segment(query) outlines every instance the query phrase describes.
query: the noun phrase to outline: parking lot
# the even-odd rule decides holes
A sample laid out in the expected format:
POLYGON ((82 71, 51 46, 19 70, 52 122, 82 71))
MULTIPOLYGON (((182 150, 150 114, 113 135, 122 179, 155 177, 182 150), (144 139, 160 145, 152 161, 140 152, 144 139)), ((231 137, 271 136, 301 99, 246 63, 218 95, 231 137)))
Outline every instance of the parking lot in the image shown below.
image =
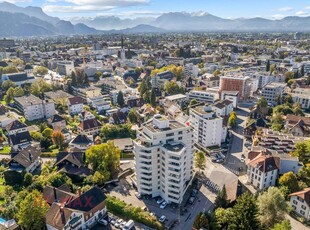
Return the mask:
MULTIPOLYGON (((187 204, 182 210, 177 206, 170 204, 165 207, 165 209, 161 209, 159 203, 158 205, 156 201, 160 198, 151 198, 146 196, 139 200, 135 195, 136 191, 131 184, 128 176, 127 179, 122 179, 117 186, 113 187, 111 186, 107 188, 109 195, 114 196, 124 201, 129 204, 139 207, 145 207, 151 212, 155 214, 158 219, 163 215, 166 216, 165 226, 171 226, 176 220, 179 224, 175 225, 173 229, 182 230, 187 229, 191 229, 195 218, 198 213, 202 211, 207 211, 212 207, 212 203, 209 198, 215 199, 216 195, 206 188, 208 187, 203 184, 200 189, 197 193, 196 197, 192 204, 187 204)), ((144 226, 141 226, 140 229, 148 229, 144 226)), ((113 226, 109 228, 113 230, 113 226)))

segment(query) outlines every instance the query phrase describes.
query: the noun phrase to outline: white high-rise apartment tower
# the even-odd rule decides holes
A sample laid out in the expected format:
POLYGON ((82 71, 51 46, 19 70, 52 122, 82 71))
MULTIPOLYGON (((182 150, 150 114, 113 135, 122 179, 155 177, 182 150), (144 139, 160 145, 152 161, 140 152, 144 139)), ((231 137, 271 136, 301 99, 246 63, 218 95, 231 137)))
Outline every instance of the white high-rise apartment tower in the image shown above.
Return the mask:
POLYGON ((152 119, 142 125, 142 126, 137 133, 137 140, 134 141, 135 167, 136 169, 137 185, 139 193, 151 195, 153 197, 160 196, 169 203, 181 203, 185 192, 191 182, 193 175, 193 135, 190 127, 173 120, 169 120, 165 117, 161 115, 155 115, 152 119))

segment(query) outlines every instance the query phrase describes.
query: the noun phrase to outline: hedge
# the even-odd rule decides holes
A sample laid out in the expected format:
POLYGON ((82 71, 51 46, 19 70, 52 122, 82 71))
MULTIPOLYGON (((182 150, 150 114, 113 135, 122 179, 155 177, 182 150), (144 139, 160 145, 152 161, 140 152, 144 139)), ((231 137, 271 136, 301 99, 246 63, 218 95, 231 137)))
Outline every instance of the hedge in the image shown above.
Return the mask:
POLYGON ((157 229, 164 229, 160 222, 157 221, 156 217, 150 215, 150 213, 143 211, 141 207, 135 207, 130 204, 125 203, 125 202, 120 200, 120 199, 114 197, 108 196, 106 200, 105 199, 106 205, 108 210, 114 214, 119 215, 123 217, 129 218, 140 223, 144 224, 149 227, 157 229))

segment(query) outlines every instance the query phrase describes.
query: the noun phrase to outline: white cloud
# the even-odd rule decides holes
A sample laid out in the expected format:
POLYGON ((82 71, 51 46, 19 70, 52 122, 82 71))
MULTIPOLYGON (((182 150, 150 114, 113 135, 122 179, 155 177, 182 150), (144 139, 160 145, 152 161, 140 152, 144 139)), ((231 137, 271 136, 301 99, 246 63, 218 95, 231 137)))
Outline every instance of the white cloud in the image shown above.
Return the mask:
POLYGON ((29 3, 33 1, 31 0, 6 0, 6 2, 13 3, 13 4, 18 3, 29 3))
POLYGON ((286 6, 288 7, 284 7, 277 9, 277 10, 281 12, 286 12, 291 11, 294 9, 292 7, 286 6))
POLYGON ((281 19, 285 17, 286 17, 286 15, 280 14, 274 14, 276 15, 272 15, 271 18, 276 19, 281 19))
POLYGON ((306 6, 305 9, 308 10, 310 9, 310 5, 308 6, 306 6))
POLYGON ((112 9, 126 7, 144 5, 148 4, 151 0, 47 0, 46 4, 42 7, 45 12, 50 13, 56 12, 63 13, 88 12, 103 11, 111 10, 112 9))
POLYGON ((297 11, 295 14, 298 16, 307 16, 310 14, 304 11, 297 11))

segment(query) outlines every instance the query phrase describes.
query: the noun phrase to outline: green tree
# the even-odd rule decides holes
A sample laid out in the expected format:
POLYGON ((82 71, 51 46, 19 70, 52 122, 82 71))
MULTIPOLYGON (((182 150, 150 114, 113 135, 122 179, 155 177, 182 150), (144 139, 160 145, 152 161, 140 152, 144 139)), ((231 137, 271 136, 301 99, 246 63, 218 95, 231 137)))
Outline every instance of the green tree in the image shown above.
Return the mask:
POLYGON ((189 104, 189 107, 192 107, 194 105, 198 103, 199 102, 195 99, 192 99, 189 104))
POLYGON ((24 96, 24 92, 23 88, 19 87, 15 87, 17 88, 14 88, 14 97, 19 97, 24 96))
POLYGON ((41 76, 43 76, 47 74, 48 73, 48 69, 46 67, 40 66, 36 66, 33 71, 33 72, 36 77, 41 76))
POLYGON ((219 76, 221 74, 220 70, 215 70, 213 73, 214 76, 219 76))
POLYGON ((42 133, 43 137, 47 138, 51 138, 52 137, 53 129, 49 128, 45 128, 42 133))
POLYGON ((24 186, 28 187, 28 186, 32 184, 32 182, 33 178, 31 173, 26 173, 24 176, 24 181, 23 182, 24 186))
POLYGON ((237 125, 237 116, 235 112, 233 112, 235 111, 231 112, 229 117, 228 119, 228 123, 231 128, 235 128, 237 125))
POLYGON ((31 86, 30 90, 31 94, 36 95, 34 96, 41 97, 42 99, 42 94, 45 92, 51 91, 52 89, 52 85, 47 83, 44 79, 40 78, 36 80, 31 86))
POLYGON ((276 114, 271 120, 271 124, 272 124, 271 128, 276 131, 279 131, 283 129, 285 121, 282 117, 281 114, 276 114))
POLYGON ((299 183, 304 187, 310 187, 310 165, 304 165, 298 173, 299 183))
POLYGON ((170 95, 176 95, 174 94, 184 93, 184 89, 178 85, 175 81, 166 81, 164 86, 164 90, 170 95))
POLYGON ((269 230, 291 230, 292 228, 289 220, 283 220, 282 222, 275 224, 275 226, 269 230))
POLYGON ((229 200, 228 202, 227 197, 226 186, 224 185, 222 189, 219 191, 214 203, 214 206, 217 208, 227 208, 227 207, 229 203, 229 200))
POLYGON ((259 217, 260 220, 265 229, 271 228, 276 224, 284 220, 287 209, 287 204, 284 197, 279 189, 275 187, 269 187, 267 191, 259 195, 257 200, 258 202, 258 207, 260 216, 259 217))
POLYGON ((288 81, 294 78, 294 73, 295 72, 289 71, 284 74, 286 84, 287 82, 288 84, 288 81))
POLYGON ((35 190, 31 192, 33 193, 29 193, 21 203, 20 208, 17 214, 18 222, 19 225, 24 229, 44 229, 45 227, 44 217, 49 207, 43 198, 42 194, 39 191, 35 190))
POLYGON ((112 175, 113 177, 118 170, 120 163, 120 150, 113 144, 114 143, 109 141, 109 142, 94 146, 91 146, 86 152, 86 161, 91 167, 94 171, 98 171, 100 174, 105 176, 105 180, 109 180, 112 175))
POLYGON ((215 219, 215 229, 222 229, 220 230, 229 229, 233 229, 233 219, 236 214, 236 212, 235 214, 232 208, 223 209, 225 208, 217 208, 214 213, 215 219))
POLYGON ((64 173, 55 173, 57 172, 53 173, 48 178, 48 184, 49 182, 52 186, 57 187, 61 186, 61 185, 65 184, 70 188, 72 188, 72 180, 64 173))
POLYGON ((110 179, 110 173, 109 175, 108 171, 104 171, 104 174, 100 173, 101 172, 96 171, 92 177, 92 179, 91 177, 93 183, 100 186, 104 184, 104 183, 110 179))
POLYGON ((193 224, 193 228, 197 230, 204 228, 209 229, 209 225, 208 220, 205 214, 201 212, 196 216, 196 217, 193 224))
POLYGON ((73 86, 77 86, 77 77, 75 72, 73 70, 71 73, 71 85, 73 86))
POLYGON ((13 88, 16 86, 15 83, 10 80, 6 80, 2 82, 4 83, 1 84, 1 88, 6 91, 7 90, 12 87, 13 88))
POLYGON ((153 105, 151 106, 155 108, 156 104, 156 97, 155 93, 154 88, 152 88, 150 96, 150 104, 153 105))
POLYGON ((95 81, 99 81, 102 77, 104 75, 100 72, 96 72, 93 77, 94 77, 95 81))
POLYGON ((138 116, 137 111, 136 113, 135 109, 131 109, 128 114, 128 118, 131 123, 136 124, 138 123, 138 118, 139 120, 138 116))
POLYGON ((287 172, 280 177, 279 181, 279 185, 282 186, 286 186, 288 189, 289 193, 292 193, 300 190, 298 183, 298 180, 296 176, 293 172, 287 172))
POLYGON ((236 203, 233 208, 233 213, 235 214, 233 218, 234 227, 236 225, 238 230, 254 230, 259 229, 260 225, 260 222, 258 218, 258 208, 254 196, 247 192, 238 197, 238 198, 236 203))
POLYGON ((269 72, 270 70, 270 60, 267 60, 266 67, 266 72, 269 72))
POLYGON ((204 152, 200 151, 199 151, 195 153, 195 160, 194 158, 195 163, 195 167, 196 167, 200 170, 204 170, 206 167, 206 158, 204 152))
POLYGON ((293 153, 292 153, 293 155, 298 157, 301 162, 305 165, 309 163, 310 161, 310 141, 308 140, 309 141, 300 142, 295 144, 295 149, 293 153))
POLYGON ((11 65, 13 66, 8 66, 3 68, 3 74, 5 74, 18 73, 19 72, 17 68, 18 67, 11 65))
POLYGON ((118 95, 117 96, 117 102, 119 106, 123 107, 125 103, 124 98, 122 91, 119 91, 118 95))
POLYGON ((64 143, 65 139, 65 138, 64 134, 60 131, 55 130, 55 132, 54 130, 51 136, 54 146, 55 145, 62 150, 63 148, 64 143))
POLYGON ((258 100, 257 105, 258 106, 263 108, 268 106, 268 104, 267 100, 263 97, 262 97, 258 100))

